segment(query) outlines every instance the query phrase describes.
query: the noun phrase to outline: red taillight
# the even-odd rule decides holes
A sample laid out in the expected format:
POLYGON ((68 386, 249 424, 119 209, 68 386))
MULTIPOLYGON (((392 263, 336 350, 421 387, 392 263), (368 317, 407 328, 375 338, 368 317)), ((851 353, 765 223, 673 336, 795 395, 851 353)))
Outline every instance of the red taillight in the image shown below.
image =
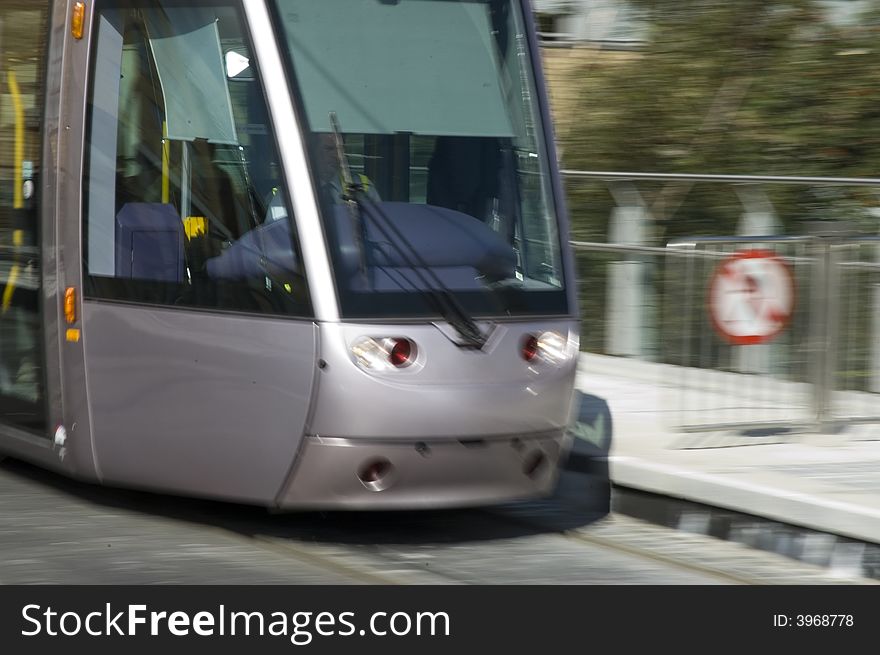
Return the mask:
POLYGON ((533 335, 528 335, 523 342, 521 352, 523 359, 530 362, 538 355, 538 339, 533 335))
POLYGON ((399 368, 406 366, 411 363, 411 358, 413 354, 413 350, 412 343, 406 339, 396 339, 394 345, 389 354, 389 359, 392 365, 399 368))

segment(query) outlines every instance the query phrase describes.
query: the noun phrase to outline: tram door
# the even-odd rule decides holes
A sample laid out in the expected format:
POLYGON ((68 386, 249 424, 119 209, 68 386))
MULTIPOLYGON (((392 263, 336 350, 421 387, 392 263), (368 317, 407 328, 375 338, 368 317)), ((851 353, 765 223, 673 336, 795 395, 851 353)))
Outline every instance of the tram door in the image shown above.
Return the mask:
POLYGON ((262 80, 255 62, 240 3, 166 0, 108 0, 95 4, 91 35, 83 185, 83 306, 82 339, 95 460, 103 480, 245 500, 271 501, 284 482, 302 437, 315 373, 316 331, 292 214, 262 80))
POLYGON ((41 279, 37 203, 38 180, 41 162, 41 123, 44 92, 47 3, 35 3, 30 0, 3 0, 0 16, 0 294, 0 423, 45 435, 46 422, 44 353, 41 323, 41 279))

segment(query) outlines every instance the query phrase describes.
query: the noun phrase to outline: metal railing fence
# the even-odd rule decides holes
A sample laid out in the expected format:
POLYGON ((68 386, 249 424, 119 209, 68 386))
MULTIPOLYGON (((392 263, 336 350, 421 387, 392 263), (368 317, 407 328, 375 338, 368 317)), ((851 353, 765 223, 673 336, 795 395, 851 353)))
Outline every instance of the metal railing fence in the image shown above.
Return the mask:
MULTIPOLYGON (((880 239, 836 222, 803 225, 805 234, 796 236, 727 236, 674 239, 663 247, 630 243, 571 242, 576 254, 583 323, 581 348, 591 352, 629 355, 668 365, 673 372, 665 381, 679 428, 686 431, 736 429, 748 431, 775 429, 832 431, 846 424, 880 422, 880 239), (784 329, 767 343, 743 345, 727 341, 710 318, 708 294, 710 279, 722 262, 743 249, 770 250, 787 265, 794 283, 794 308, 784 329), (632 331, 631 343, 638 343, 632 352, 620 352, 620 332, 632 331)), ((781 178, 776 176, 680 175, 563 171, 571 177, 611 182, 636 180, 706 182, 733 184, 775 184, 880 187, 880 178, 781 178)))

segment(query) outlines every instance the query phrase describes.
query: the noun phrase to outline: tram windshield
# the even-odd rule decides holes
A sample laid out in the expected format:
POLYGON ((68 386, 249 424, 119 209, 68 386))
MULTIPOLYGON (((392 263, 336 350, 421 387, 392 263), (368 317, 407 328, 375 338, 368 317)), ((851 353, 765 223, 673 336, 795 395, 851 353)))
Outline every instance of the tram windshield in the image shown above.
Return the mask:
POLYGON ((275 15, 310 138, 310 157, 331 250, 342 313, 347 317, 427 316, 435 312, 429 292, 452 292, 458 304, 474 316, 559 314, 567 312, 560 243, 542 124, 521 4, 515 0, 274 0, 275 15))

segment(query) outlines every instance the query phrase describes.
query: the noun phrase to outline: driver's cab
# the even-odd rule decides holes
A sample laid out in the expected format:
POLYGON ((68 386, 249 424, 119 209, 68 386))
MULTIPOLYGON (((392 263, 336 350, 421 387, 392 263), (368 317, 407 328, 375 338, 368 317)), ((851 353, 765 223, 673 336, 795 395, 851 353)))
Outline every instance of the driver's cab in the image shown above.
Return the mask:
MULTIPOLYGON (((425 290, 452 293, 472 313, 490 316, 525 314, 566 315, 569 309, 550 160, 522 3, 515 0, 363 2, 359 0, 291 0, 268 2, 271 32, 254 36, 253 9, 236 2, 188 3, 169 0, 106 0, 97 19, 97 50, 87 162, 85 251, 87 295, 145 302, 265 313, 307 315, 317 279, 307 280, 305 261, 328 260, 341 317, 435 316, 436 310, 424 296, 425 290), (300 132, 312 184, 292 175, 278 146, 290 129, 300 132), (268 100, 287 92, 299 125, 280 124, 268 100), (275 46, 279 67, 273 69, 270 89, 263 55, 275 46), (317 203, 321 234, 302 217, 317 203), (338 191, 326 194, 324 169, 329 162, 338 191), (305 258, 303 249, 323 249, 305 258)), ((311 266, 311 278, 327 277, 326 268, 311 266)))

